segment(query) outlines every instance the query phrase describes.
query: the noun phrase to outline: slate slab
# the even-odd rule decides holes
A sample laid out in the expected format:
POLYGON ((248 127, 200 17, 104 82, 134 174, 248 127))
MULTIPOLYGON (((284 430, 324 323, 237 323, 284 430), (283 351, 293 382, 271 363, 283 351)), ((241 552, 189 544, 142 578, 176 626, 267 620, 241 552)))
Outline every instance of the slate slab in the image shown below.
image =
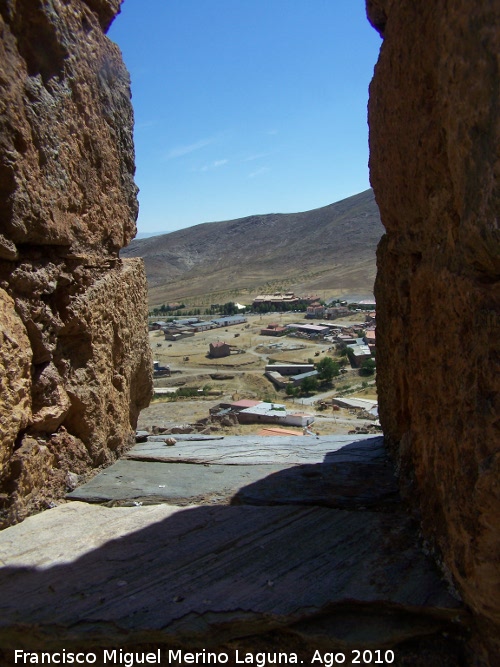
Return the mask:
POLYGON ((385 511, 390 511, 400 503, 399 491, 392 464, 387 463, 373 464, 345 462, 340 465, 332 463, 296 466, 284 469, 243 487, 232 497, 231 504, 276 505, 281 504, 314 505, 353 510, 371 509, 385 511))
POLYGON ((115 501, 195 503, 210 502, 224 502, 231 498, 243 487, 282 470, 282 465, 245 466, 197 465, 186 463, 169 463, 127 460, 119 460, 85 484, 65 496, 71 500, 79 500, 95 503, 115 501))
POLYGON ((183 434, 185 433, 164 434, 152 435, 148 433, 148 437, 145 439, 151 442, 164 442, 169 439, 173 438, 177 441, 206 441, 223 440, 225 436, 219 435, 207 435, 199 433, 193 433, 183 434))
POLYGON ((222 642, 286 627, 316 635, 332 632, 331 622, 323 630, 318 621, 346 608, 372 610, 371 619, 376 613, 414 614, 431 619, 460 620, 461 606, 444 586, 432 562, 418 548, 415 527, 403 513, 352 512, 314 507, 201 506, 183 509, 171 506, 108 508, 75 502, 44 512, 0 533, 0 590, 0 646, 14 648, 97 646, 169 641, 179 645, 208 648, 222 642))
POLYGON ((234 436, 218 439, 208 436, 204 440, 191 438, 179 439, 175 447, 167 447, 163 441, 168 437, 179 437, 175 436, 153 436, 148 438, 147 442, 138 444, 127 452, 126 458, 135 460, 164 461, 181 461, 197 463, 216 463, 230 465, 288 464, 321 463, 330 454, 348 446, 359 445, 357 449, 352 447, 349 457, 352 461, 352 456, 387 458, 382 437, 345 435, 341 436, 324 436, 317 438, 313 436, 299 436, 287 439, 281 436, 234 436))
MULTIPOLYGON (((178 462, 172 463, 147 460, 120 460, 85 484, 67 495, 67 499, 91 502, 146 502, 197 503, 201 502, 264 505, 288 504, 317 505, 338 508, 391 510, 400 500, 392 463, 387 458, 381 438, 371 438, 352 443, 335 452, 303 452, 313 459, 325 459, 323 463, 292 465, 289 458, 284 457, 288 463, 274 464, 256 464, 251 457, 251 451, 244 450, 248 445, 239 443, 240 460, 252 460, 253 464, 243 465, 202 464, 178 462)), ((221 442, 205 444, 205 452, 216 460, 227 455, 226 446, 220 454, 221 442)), ((284 451, 275 445, 271 450, 271 456, 277 456, 276 451, 284 451)), ((292 457, 302 453, 300 449, 291 449, 292 457)), ((162 446, 159 442, 152 442, 153 447, 162 446)))

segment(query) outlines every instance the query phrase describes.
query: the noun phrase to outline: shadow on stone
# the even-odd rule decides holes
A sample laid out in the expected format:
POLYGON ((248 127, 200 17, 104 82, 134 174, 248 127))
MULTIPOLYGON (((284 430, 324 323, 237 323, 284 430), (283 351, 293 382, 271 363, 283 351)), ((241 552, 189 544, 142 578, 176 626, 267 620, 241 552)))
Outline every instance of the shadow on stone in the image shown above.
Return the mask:
MULTIPOLYGON (((429 647, 449 645, 450 655, 458 656, 466 617, 461 605, 448 591, 432 561, 420 550, 416 526, 398 506, 390 482, 378 502, 386 509, 391 495, 391 511, 350 511, 314 506, 327 493, 352 507, 367 506, 374 489, 369 476, 381 476, 387 464, 379 443, 364 443, 370 454, 362 453, 358 442, 326 456, 327 463, 294 467, 303 484, 300 491, 288 468, 241 489, 232 501, 239 504, 256 498, 261 506, 219 505, 184 508, 168 505, 111 508, 74 501, 31 518, 0 533, 0 548, 4 565, 0 573, 0 645, 6 649, 23 648, 27 650, 154 645, 189 649, 245 646, 249 650, 274 641, 287 650, 308 650, 314 646, 342 650, 389 647, 395 650, 416 640, 429 647), (356 478, 354 458, 365 458, 356 478), (304 503, 303 488, 309 493, 309 507, 304 503), (338 482, 337 492, 323 490, 338 482), (292 504, 296 490, 301 504, 292 504), (347 463, 349 472, 340 471, 347 463)), ((432 661, 433 650, 428 649, 426 662, 412 661, 413 665, 445 664, 432 661)))
POLYGON ((345 445, 342 449, 325 454, 324 463, 318 464, 294 466, 280 471, 245 487, 236 493, 231 502, 235 504, 271 505, 290 504, 314 505, 353 510, 369 509, 373 510, 390 511, 400 507, 400 499, 393 465, 389 459, 383 445, 383 438, 377 437, 345 445))

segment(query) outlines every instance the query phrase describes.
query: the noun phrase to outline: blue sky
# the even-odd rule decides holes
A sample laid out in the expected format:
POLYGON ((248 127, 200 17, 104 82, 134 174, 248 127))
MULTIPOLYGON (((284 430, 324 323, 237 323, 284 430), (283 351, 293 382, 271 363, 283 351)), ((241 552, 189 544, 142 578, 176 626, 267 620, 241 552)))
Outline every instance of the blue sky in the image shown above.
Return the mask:
POLYGON ((364 0, 126 0, 107 35, 119 44, 131 76, 135 119, 136 181, 140 189, 139 232, 171 231, 203 222, 231 219, 256 214, 305 211, 334 202, 369 188, 367 112, 368 87, 382 40, 366 20, 364 0))

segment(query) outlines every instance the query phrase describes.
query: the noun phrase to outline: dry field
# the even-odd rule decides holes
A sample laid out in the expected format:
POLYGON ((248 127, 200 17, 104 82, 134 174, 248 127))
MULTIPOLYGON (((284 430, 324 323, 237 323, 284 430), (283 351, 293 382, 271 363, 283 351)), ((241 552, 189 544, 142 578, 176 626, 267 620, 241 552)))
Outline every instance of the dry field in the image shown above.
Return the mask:
MULTIPOLYGON (((237 400, 245 398, 282 403, 293 409, 316 414, 314 430, 324 434, 333 433, 344 433, 364 423, 344 409, 335 412, 331 410, 317 411, 314 399, 309 405, 307 399, 289 399, 284 390, 278 391, 264 375, 264 366, 272 359, 278 362, 306 362, 311 359, 317 362, 326 355, 336 355, 326 342, 317 342, 296 338, 276 338, 260 335, 260 330, 271 323, 284 324, 303 321, 303 314, 286 314, 249 315, 247 323, 198 333, 193 337, 174 342, 165 341, 162 332, 150 332, 150 340, 154 358, 162 365, 169 365, 173 373, 170 378, 155 379, 155 387, 190 387, 201 389, 208 386, 209 395, 192 398, 179 398, 174 401, 165 396, 154 398, 150 406, 141 413, 138 426, 142 429, 150 429, 154 426, 166 428, 193 423, 208 416, 209 408, 216 405, 222 400, 237 400), (223 341, 234 346, 235 351, 228 357, 213 360, 208 357, 209 344, 216 341, 223 341)), ((372 379, 364 390, 361 385, 364 378, 360 378, 356 370, 351 370, 334 382, 334 390, 328 392, 330 397, 347 388, 354 392, 348 395, 376 399, 376 391, 372 379)), ((262 425, 220 427, 221 431, 230 434, 247 434, 260 432, 262 425)), ((339 323, 364 321, 363 314, 354 314, 347 320, 339 320, 339 323)), ((302 429, 294 429, 300 434, 302 429)))
POLYGON ((280 291, 291 291, 297 294, 318 294, 325 299, 335 298, 346 299, 355 293, 359 296, 351 300, 371 299, 376 274, 375 261, 375 252, 372 257, 362 260, 358 260, 355 265, 337 265, 327 269, 305 272, 297 271, 290 277, 277 280, 270 280, 269 275, 264 272, 253 277, 253 283, 249 286, 240 284, 240 276, 230 272, 221 274, 217 279, 214 275, 184 278, 177 280, 166 280, 161 285, 150 284, 148 291, 150 308, 174 301, 180 301, 190 308, 207 307, 213 303, 223 303, 234 300, 249 306, 258 294, 280 291), (331 285, 341 285, 345 287, 331 289, 331 285), (232 284, 232 289, 227 289, 227 284, 232 284))

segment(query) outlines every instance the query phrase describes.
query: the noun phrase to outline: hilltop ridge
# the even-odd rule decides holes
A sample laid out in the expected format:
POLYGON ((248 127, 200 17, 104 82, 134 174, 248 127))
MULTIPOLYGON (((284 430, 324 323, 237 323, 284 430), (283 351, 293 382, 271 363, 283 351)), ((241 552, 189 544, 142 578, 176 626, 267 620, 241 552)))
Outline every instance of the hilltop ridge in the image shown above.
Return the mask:
POLYGON ((159 236, 134 241, 121 252, 122 257, 143 257, 145 261, 151 303, 156 304, 164 301, 206 296, 227 291, 255 292, 265 288, 283 288, 307 291, 330 289, 353 289, 371 291, 376 273, 375 251, 383 230, 373 193, 371 189, 324 207, 300 213, 255 215, 228 221, 205 223, 159 236))

